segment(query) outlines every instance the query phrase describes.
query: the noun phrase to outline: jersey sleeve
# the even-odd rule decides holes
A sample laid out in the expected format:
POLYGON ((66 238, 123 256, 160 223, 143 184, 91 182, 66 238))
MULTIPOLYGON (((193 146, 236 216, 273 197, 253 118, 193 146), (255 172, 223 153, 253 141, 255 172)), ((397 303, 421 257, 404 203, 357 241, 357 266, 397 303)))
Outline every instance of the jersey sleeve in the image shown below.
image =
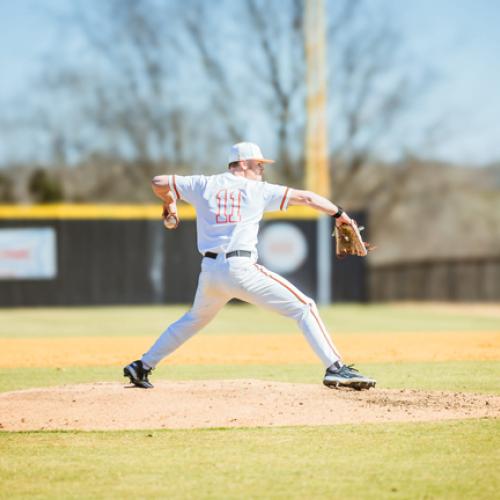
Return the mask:
POLYGON ((169 188, 175 200, 183 200, 188 202, 194 204, 197 198, 201 196, 206 184, 206 177, 201 175, 187 176, 174 175, 167 175, 169 188))
POLYGON ((267 211, 279 211, 277 210, 286 211, 287 210, 290 194, 290 190, 288 187, 274 184, 264 183, 264 210, 267 211))

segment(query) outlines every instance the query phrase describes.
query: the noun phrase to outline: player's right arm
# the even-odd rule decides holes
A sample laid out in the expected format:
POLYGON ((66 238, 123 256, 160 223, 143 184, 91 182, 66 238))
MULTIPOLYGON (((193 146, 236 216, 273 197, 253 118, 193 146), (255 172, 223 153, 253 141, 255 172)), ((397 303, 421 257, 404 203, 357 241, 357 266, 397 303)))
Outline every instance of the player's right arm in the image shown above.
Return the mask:
POLYGON ((176 202, 175 195, 173 195, 170 186, 170 181, 169 176, 165 175, 160 175, 153 178, 151 183, 154 194, 163 201, 164 212, 163 213, 164 218, 170 215, 176 216, 178 222, 176 202))
MULTIPOLYGON (((310 191, 291 189, 288 205, 291 206, 307 206, 332 216, 339 212, 339 207, 325 197, 310 191)), ((348 224, 352 224, 352 220, 344 211, 341 216, 336 219, 336 223, 340 224, 344 223, 348 224)))
POLYGON ((169 176, 165 175, 154 176, 151 183, 154 194, 159 198, 166 204, 170 204, 175 203, 175 199, 171 191, 169 181, 169 176))
POLYGON ((199 175, 187 176, 173 175, 163 175, 155 176, 152 180, 152 187, 154 194, 165 202, 163 203, 174 203, 180 199, 194 205, 203 195, 207 180, 205 176, 199 175))

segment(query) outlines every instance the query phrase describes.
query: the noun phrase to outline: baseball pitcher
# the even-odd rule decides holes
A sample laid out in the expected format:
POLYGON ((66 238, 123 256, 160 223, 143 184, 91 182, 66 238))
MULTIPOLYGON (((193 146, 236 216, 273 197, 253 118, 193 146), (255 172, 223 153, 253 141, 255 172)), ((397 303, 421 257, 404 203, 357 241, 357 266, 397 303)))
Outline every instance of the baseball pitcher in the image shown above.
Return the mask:
POLYGON ((227 172, 211 176, 197 175, 189 176, 163 175, 155 177, 152 182, 152 190, 163 202, 165 227, 175 229, 179 223, 175 202, 181 199, 195 206, 197 215, 197 238, 198 250, 203 257, 196 295, 191 309, 165 330, 141 360, 134 361, 124 368, 124 376, 129 378, 132 384, 142 388, 153 388, 148 377, 157 364, 210 322, 224 305, 233 298, 270 309, 295 320, 313 350, 327 369, 322 383, 330 387, 348 387, 359 390, 375 387, 375 380, 361 375, 356 369, 343 363, 340 355, 319 315, 315 302, 282 277, 258 264, 256 248, 260 221, 266 211, 284 211, 291 205, 308 206, 334 217, 337 227, 344 225, 355 227, 355 222, 340 208, 325 198, 315 193, 263 182, 264 166, 275 162, 264 158, 259 147, 254 143, 242 142, 231 147, 227 172))

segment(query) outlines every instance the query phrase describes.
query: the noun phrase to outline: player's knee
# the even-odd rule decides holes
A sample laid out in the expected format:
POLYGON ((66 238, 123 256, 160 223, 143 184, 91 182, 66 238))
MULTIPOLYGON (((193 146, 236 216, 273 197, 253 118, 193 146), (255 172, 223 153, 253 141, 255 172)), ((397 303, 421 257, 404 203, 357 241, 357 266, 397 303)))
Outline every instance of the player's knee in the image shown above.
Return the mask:
POLYGON ((302 320, 305 317, 310 313, 311 307, 310 303, 308 302, 300 302, 296 301, 298 302, 294 302, 291 308, 290 312, 290 316, 291 316, 298 321, 302 320))
POLYGON ((213 318, 213 314, 211 311, 202 309, 195 310, 191 309, 186 315, 188 320, 192 323, 195 328, 201 328, 205 326, 213 318))
POLYGON ((308 297, 307 298, 307 302, 303 304, 302 309, 302 318, 306 317, 313 312, 316 308, 316 304, 314 300, 308 297))

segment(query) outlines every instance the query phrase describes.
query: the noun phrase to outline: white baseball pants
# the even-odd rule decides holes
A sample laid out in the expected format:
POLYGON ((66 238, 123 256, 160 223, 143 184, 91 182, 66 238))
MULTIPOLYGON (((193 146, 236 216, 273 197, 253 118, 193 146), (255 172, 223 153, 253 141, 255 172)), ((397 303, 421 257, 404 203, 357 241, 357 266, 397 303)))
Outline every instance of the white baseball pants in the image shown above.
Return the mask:
POLYGON ((319 315, 315 302, 282 277, 255 263, 253 259, 246 257, 236 257, 226 258, 224 254, 219 254, 216 259, 203 258, 196 295, 191 309, 178 320, 169 326, 141 360, 153 369, 165 357, 170 354, 210 322, 224 305, 233 298, 270 309, 288 317, 295 319, 310 345, 326 368, 340 360, 340 356, 329 335, 319 315))

